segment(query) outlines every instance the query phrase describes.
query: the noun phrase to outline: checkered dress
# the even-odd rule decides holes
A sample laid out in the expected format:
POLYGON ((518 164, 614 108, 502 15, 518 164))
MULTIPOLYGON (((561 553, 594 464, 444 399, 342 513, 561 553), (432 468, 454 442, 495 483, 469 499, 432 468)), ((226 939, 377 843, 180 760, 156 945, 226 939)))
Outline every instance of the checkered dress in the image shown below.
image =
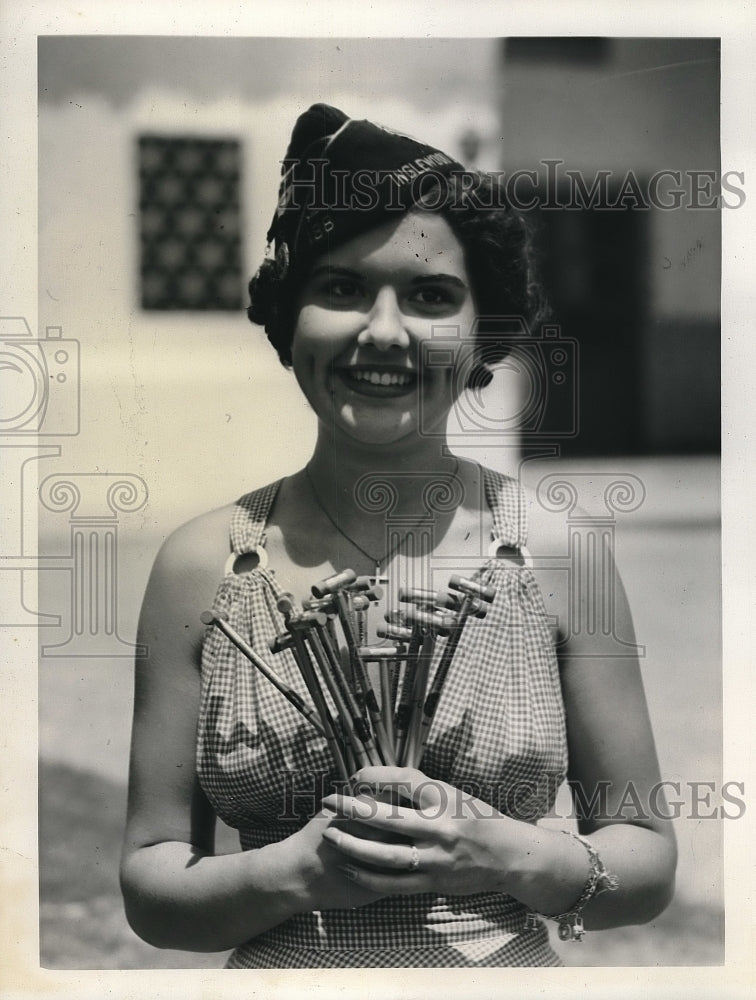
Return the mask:
MULTIPOLYGON (((530 569, 490 557, 477 570, 479 580, 496 588, 497 596, 485 620, 468 619, 446 680, 421 766, 423 772, 484 799, 506 814, 534 822, 549 811, 567 766, 565 723, 557 663, 540 592, 530 569)), ((217 629, 208 629, 204 642, 197 760, 200 783, 220 818, 239 830, 242 849, 255 849, 287 837, 306 823, 338 778, 325 740, 235 649, 217 629)), ((317 911, 293 917, 235 949, 228 968, 547 966, 562 964, 549 946, 546 928, 524 929, 525 907, 507 894, 493 892, 463 896, 391 896, 357 909, 317 911)), ((214 606, 271 662, 267 642, 285 629, 275 602, 282 591, 272 570, 258 567, 246 573, 229 572, 219 586, 214 606)), ((485 491, 499 540, 516 549, 526 544, 525 510, 519 485, 512 479, 486 470, 485 491)), ((239 499, 232 519, 231 538, 234 553, 242 554, 264 545, 266 519, 280 484, 275 483, 239 499)), ((293 658, 284 652, 275 656, 275 671, 304 697, 308 697, 293 658)))

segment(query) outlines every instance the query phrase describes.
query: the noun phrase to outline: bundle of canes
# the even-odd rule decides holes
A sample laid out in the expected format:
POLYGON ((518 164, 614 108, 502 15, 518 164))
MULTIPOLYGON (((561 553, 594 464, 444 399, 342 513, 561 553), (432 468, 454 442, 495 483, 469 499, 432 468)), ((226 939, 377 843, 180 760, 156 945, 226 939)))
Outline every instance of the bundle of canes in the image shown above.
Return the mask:
POLYGON ((367 646, 367 616, 370 605, 381 598, 381 590, 348 568, 316 583, 299 611, 291 594, 281 595, 277 605, 287 629, 268 644, 273 655, 288 649, 294 657, 312 705, 289 687, 222 615, 206 612, 201 616, 206 625, 214 625, 326 740, 341 778, 349 788, 351 775, 361 767, 385 764, 418 767, 445 680, 467 618, 484 616, 495 591, 474 581, 453 576, 448 585, 455 593, 401 590, 398 597, 407 608, 387 614, 388 624, 376 632, 387 644, 367 646), (430 690, 427 683, 437 639, 445 640, 430 690), (381 696, 379 704, 366 664, 378 663, 381 696))

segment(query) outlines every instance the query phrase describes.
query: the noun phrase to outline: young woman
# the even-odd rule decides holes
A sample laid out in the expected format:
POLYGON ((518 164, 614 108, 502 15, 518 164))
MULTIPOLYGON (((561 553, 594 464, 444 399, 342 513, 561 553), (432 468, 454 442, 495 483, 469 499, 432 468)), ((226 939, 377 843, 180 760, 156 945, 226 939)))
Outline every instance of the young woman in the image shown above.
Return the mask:
MULTIPOLYGON (((557 916, 561 936, 649 920, 669 902, 675 874, 675 838, 657 809, 624 815, 621 806, 630 784, 636 801, 647 802, 660 777, 637 662, 597 658, 586 628, 558 656, 550 625, 580 614, 562 573, 536 568, 565 547, 565 524, 525 494, 514 480, 455 457, 446 445, 444 426, 461 392, 491 380, 487 366, 507 354, 506 316, 537 322, 540 307, 526 222, 507 206, 495 178, 469 174, 443 152, 318 104, 297 121, 284 167, 280 201, 269 236, 276 249, 251 284, 251 313, 292 370, 318 421, 317 447, 303 470, 179 528, 159 553, 145 597, 139 633, 150 654, 137 671, 129 814, 121 876, 128 917, 136 932, 157 946, 210 951, 234 948, 229 967, 556 965, 542 915, 557 916), (496 593, 486 619, 466 622, 417 767, 363 762, 346 788, 324 736, 214 627, 203 628, 199 615, 207 607, 231 624, 305 702, 309 697, 290 652, 270 654, 269 643, 285 630, 282 595, 308 596, 312 584, 347 567, 382 582, 386 596, 373 617, 368 643, 400 586, 443 585, 455 569, 496 593), (565 777, 579 793, 581 836, 539 826, 565 777), (241 854, 215 856, 212 831, 216 814, 240 831, 241 854), (526 540, 536 569, 526 565, 526 540)), ((633 626, 619 579, 615 582, 617 630, 630 639, 633 626)))

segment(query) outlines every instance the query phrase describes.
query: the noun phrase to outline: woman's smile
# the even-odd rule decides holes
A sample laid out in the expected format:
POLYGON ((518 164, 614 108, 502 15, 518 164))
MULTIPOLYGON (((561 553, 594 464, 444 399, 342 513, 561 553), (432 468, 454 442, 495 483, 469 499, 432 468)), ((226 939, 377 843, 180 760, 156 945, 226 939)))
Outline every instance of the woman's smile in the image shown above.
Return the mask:
POLYGON ((383 399, 407 395, 416 391, 418 384, 418 378, 416 373, 407 369, 367 365, 363 366, 343 367, 335 367, 335 373, 344 383, 348 389, 371 398, 383 399))

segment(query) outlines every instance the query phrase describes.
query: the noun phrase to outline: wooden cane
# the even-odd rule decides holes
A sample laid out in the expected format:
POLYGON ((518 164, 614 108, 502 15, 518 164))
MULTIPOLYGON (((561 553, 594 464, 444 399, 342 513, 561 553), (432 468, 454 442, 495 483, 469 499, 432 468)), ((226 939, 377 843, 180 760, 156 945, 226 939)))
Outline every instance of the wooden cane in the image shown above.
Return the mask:
POLYGON ((201 616, 203 624, 216 626, 250 662, 293 706, 322 736, 326 736, 325 730, 319 721, 316 714, 303 700, 298 693, 284 683, 256 652, 226 620, 210 611, 204 611, 201 616))

